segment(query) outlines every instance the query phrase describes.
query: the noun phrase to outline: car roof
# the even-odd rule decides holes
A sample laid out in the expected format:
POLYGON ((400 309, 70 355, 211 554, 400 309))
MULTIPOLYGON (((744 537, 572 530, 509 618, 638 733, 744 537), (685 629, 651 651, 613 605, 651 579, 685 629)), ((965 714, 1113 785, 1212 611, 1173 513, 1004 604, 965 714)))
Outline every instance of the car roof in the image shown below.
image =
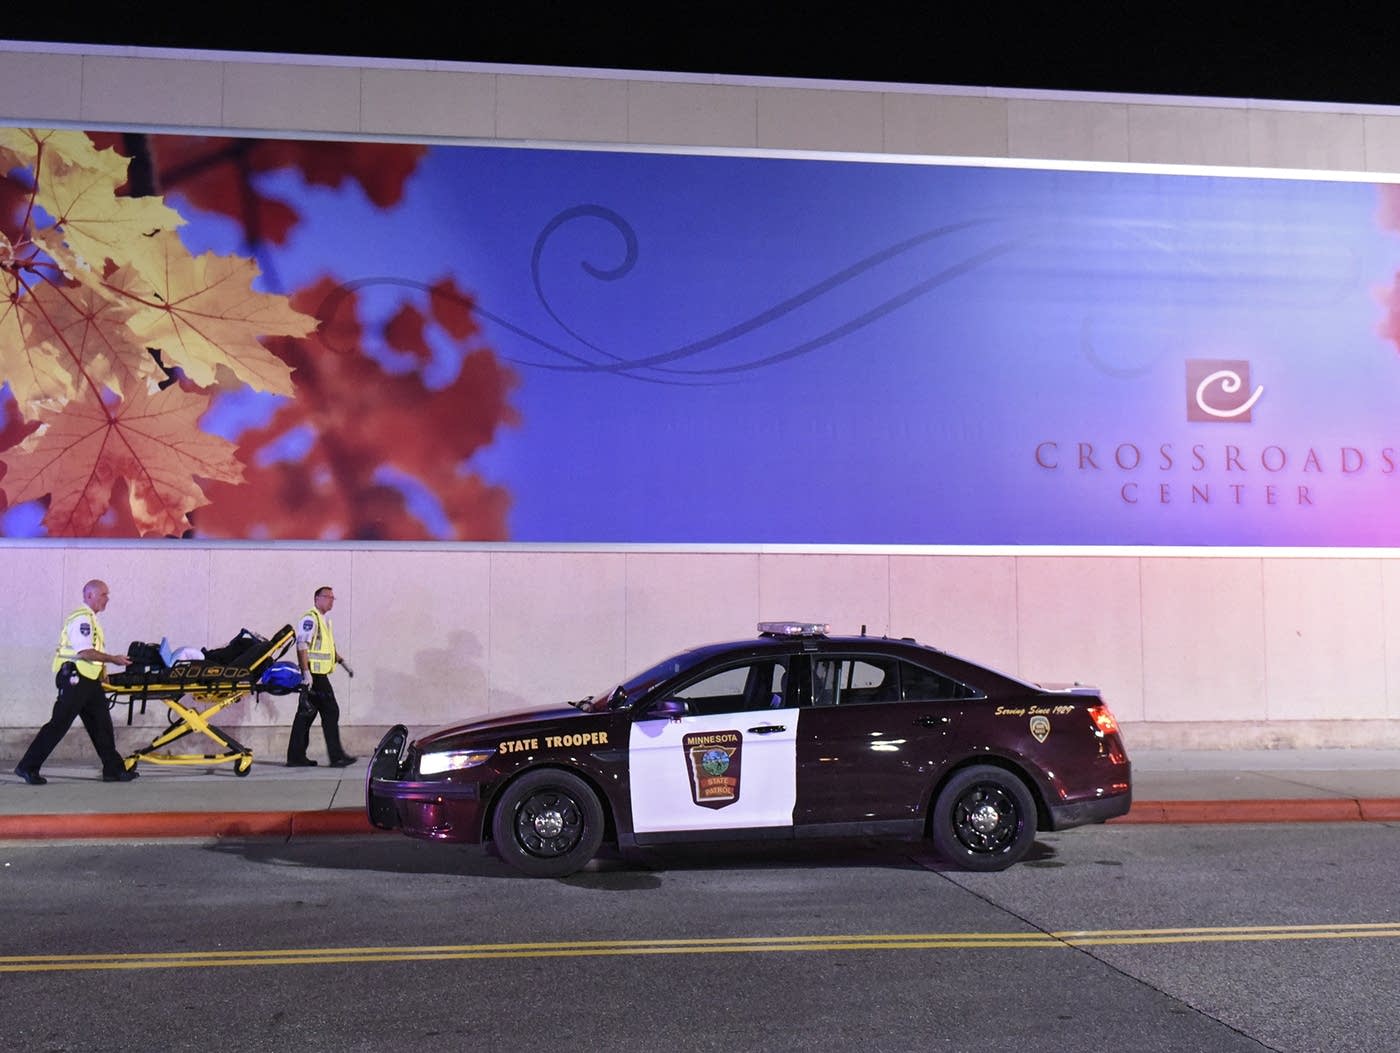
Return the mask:
POLYGON ((911 637, 899 637, 859 635, 830 635, 823 633, 784 634, 765 632, 754 638, 712 643, 688 650, 681 655, 692 668, 710 659, 725 656, 755 656, 770 652, 776 654, 809 653, 815 654, 860 652, 892 656, 927 665, 956 678, 974 681, 985 688, 999 681, 1006 690, 1040 691, 1036 686, 1010 674, 920 642, 911 637))

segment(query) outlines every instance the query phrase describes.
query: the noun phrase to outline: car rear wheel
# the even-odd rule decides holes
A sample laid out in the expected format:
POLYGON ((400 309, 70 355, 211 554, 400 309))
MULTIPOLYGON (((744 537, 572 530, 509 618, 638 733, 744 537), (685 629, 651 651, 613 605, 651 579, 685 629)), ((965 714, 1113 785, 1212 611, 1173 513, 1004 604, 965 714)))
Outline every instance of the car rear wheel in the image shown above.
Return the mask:
POLYGON ((979 764, 957 772, 938 795, 931 818, 931 831, 934 847, 941 857, 965 869, 979 871, 997 871, 1009 867, 1023 858, 1033 843, 1036 829, 1036 809, 1030 791, 1018 777, 1004 769, 979 764))
POLYGON ((538 877, 562 877, 578 871, 594 856, 602 841, 604 826, 603 810, 596 794, 582 779, 570 773, 557 770, 540 770, 525 774, 505 789, 493 817, 492 831, 497 850, 505 861, 528 875, 538 877))

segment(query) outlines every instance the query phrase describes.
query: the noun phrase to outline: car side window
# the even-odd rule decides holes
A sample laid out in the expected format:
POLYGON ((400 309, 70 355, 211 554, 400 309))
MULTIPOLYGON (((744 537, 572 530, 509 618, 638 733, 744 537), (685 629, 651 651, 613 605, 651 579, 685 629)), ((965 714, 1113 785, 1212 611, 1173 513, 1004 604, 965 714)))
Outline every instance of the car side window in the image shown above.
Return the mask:
POLYGON ((684 701, 687 715, 708 715, 779 707, 784 704, 784 693, 786 686, 786 661, 769 659, 726 668, 708 674, 668 694, 669 698, 684 701))
POLYGON ((826 657, 814 657, 811 704, 815 706, 852 705, 898 701, 900 697, 899 664, 897 660, 881 656, 866 656, 826 657))
POLYGON ((981 697, 982 693, 976 689, 932 670, 907 662, 900 662, 904 699, 911 701, 953 701, 981 697))

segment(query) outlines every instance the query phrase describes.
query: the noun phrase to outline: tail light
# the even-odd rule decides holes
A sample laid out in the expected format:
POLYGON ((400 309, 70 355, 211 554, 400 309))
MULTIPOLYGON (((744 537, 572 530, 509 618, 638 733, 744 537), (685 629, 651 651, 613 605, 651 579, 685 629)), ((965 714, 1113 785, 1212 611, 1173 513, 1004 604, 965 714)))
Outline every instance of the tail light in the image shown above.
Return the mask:
POLYGON ((1088 713, 1098 732, 1103 735, 1107 735, 1118 732, 1119 728, 1116 719, 1105 704, 1099 704, 1089 708, 1088 713))
POLYGON ((1095 728, 1095 732, 1100 741, 1100 755, 1106 755, 1110 762, 1116 765, 1127 764, 1127 758, 1124 752, 1119 735, 1119 725, 1107 705, 1101 703, 1088 708, 1088 713, 1095 728))

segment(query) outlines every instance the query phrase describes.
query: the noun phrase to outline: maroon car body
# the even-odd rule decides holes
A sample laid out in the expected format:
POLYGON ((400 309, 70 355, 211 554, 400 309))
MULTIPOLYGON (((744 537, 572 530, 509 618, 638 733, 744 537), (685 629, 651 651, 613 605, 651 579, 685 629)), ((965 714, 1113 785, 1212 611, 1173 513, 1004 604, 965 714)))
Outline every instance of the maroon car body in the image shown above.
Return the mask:
POLYGON ((496 716, 442 729, 411 742, 403 725, 390 730, 370 761, 366 787, 368 816, 375 825, 421 838, 474 843, 493 840, 504 859, 530 874, 558 877, 583 867, 606 837, 625 849, 683 841, 853 835, 931 837, 940 855, 967 869, 1000 870, 1023 857, 1038 830, 1060 830, 1123 815, 1131 805, 1131 767, 1112 714, 1093 687, 1034 685, 905 638, 828 635, 815 623, 763 623, 759 638, 705 646, 678 654, 609 691, 561 707, 496 716))

